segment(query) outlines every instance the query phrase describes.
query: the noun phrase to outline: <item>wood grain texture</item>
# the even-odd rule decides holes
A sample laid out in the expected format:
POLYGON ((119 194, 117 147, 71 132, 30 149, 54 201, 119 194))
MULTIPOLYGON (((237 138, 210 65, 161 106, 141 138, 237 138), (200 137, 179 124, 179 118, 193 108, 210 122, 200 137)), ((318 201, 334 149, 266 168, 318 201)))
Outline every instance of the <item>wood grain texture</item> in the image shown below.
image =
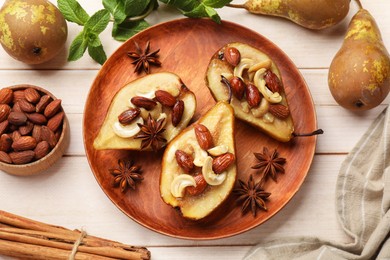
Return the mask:
POLYGON ((135 79, 139 75, 132 73, 134 67, 126 54, 135 48, 134 41, 144 46, 147 41, 151 40, 151 50, 160 49, 161 68, 151 67, 152 72, 163 71, 171 71, 180 76, 185 84, 196 94, 198 107, 193 120, 196 120, 216 103, 205 85, 205 72, 212 55, 226 43, 240 41, 252 45, 269 55, 278 66, 282 77, 294 122, 296 133, 306 133, 315 130, 317 122, 311 97, 302 76, 288 57, 276 46, 261 35, 232 23, 226 22, 218 25, 209 20, 182 19, 156 26, 137 35, 122 46, 114 53, 101 69, 94 82, 86 102, 84 118, 84 139, 87 157, 97 180, 110 199, 126 214, 139 223, 157 232, 176 237, 192 239, 212 239, 230 236, 246 231, 264 222, 277 213, 292 197, 300 187, 309 169, 315 151, 316 137, 296 138, 288 143, 280 143, 239 121, 236 126, 236 132, 238 177, 246 181, 251 172, 250 168, 254 161, 253 152, 261 152, 263 146, 278 150, 282 156, 287 158, 286 174, 279 177, 278 185, 269 181, 265 187, 272 195, 268 205, 269 211, 261 213, 257 219, 249 214, 242 216, 240 207, 236 205, 234 196, 230 196, 224 205, 210 216, 198 222, 187 220, 172 208, 162 202, 159 193, 159 177, 162 152, 156 153, 134 152, 119 150, 96 151, 91 145, 105 117, 113 96, 124 84, 135 79), (145 179, 135 190, 122 195, 118 189, 112 189, 112 180, 108 169, 117 167, 117 159, 132 159, 142 166, 145 179))

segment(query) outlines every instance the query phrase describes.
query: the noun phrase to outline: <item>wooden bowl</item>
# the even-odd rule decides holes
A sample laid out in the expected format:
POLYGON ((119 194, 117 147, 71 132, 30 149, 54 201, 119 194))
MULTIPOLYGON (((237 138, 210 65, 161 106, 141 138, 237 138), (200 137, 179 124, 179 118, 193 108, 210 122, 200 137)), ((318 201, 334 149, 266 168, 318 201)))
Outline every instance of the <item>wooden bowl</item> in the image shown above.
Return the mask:
MULTIPOLYGON (((24 176, 28 176, 36 174, 41 172, 47 169, 51 166, 63 155, 69 144, 70 138, 69 123, 65 113, 62 124, 62 131, 57 143, 55 146, 47 155, 40 159, 26 164, 11 164, 0 162, 0 170, 8 173, 13 175, 24 176)), ((28 88, 33 88, 42 94, 48 95, 54 100, 58 99, 48 91, 40 87, 32 85, 24 84, 7 87, 13 90, 22 90, 28 88)), ((63 111, 63 108, 60 109, 63 111)))

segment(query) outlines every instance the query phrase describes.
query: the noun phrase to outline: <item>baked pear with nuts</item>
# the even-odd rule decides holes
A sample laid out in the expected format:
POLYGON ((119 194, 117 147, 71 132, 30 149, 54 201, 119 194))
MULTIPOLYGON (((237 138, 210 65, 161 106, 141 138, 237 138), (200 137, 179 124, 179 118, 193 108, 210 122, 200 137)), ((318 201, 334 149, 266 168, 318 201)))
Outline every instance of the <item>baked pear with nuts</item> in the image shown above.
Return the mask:
POLYGON ((175 208, 180 209, 183 217, 194 220, 198 220, 204 218, 209 215, 223 203, 230 194, 236 180, 235 146, 234 141, 234 115, 232 107, 226 102, 219 102, 213 107, 196 122, 181 132, 167 147, 164 153, 162 161, 162 168, 160 178, 160 191, 163 201, 175 208))
POLYGON ((147 150, 158 150, 165 146, 187 126, 194 114, 196 109, 196 98, 193 92, 188 89, 178 75, 168 72, 159 72, 161 73, 150 74, 139 78, 123 86, 116 94, 112 100, 103 123, 98 134, 93 143, 95 149, 99 150, 108 149, 147 150))
POLYGON ((234 110, 235 116, 239 119, 253 126, 279 141, 287 142, 292 138, 294 130, 294 126, 281 78, 280 73, 276 65, 269 56, 257 49, 247 44, 236 42, 224 46, 212 57, 207 69, 206 76, 206 83, 216 101, 229 101, 234 110))

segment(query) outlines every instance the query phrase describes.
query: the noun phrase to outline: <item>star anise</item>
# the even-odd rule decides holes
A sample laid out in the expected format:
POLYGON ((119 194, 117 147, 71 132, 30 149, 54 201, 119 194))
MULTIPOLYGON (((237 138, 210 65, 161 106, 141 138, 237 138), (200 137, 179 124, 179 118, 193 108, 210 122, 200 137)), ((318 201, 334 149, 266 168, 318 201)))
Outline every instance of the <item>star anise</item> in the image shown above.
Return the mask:
POLYGON ((263 149, 263 153, 254 153, 255 156, 258 161, 258 163, 253 166, 252 165, 252 169, 261 169, 263 175, 262 180, 266 180, 270 176, 276 183, 277 179, 276 175, 279 171, 279 173, 284 173, 285 171, 283 166, 286 162, 286 158, 279 157, 278 153, 276 149, 271 153, 268 149, 269 148, 264 147, 263 149))
POLYGON ((143 52, 137 42, 134 42, 136 48, 136 52, 132 51, 127 53, 128 56, 134 60, 131 64, 136 64, 134 72, 140 73, 139 72, 143 69, 148 75, 150 72, 150 64, 157 65, 155 66, 160 66, 161 64, 157 57, 160 50, 160 49, 150 52, 149 53, 150 47, 150 42, 148 41, 143 52))
POLYGON ((109 171, 114 177, 113 184, 114 186, 118 186, 121 188, 121 192, 125 192, 128 187, 133 188, 131 189, 135 190, 136 184, 137 181, 141 181, 144 179, 141 175, 141 166, 137 165, 134 164, 134 161, 124 161, 120 159, 118 161, 118 165, 119 167, 114 169, 110 169, 109 171))
POLYGON ((271 195, 271 193, 264 191, 261 186, 261 181, 255 183, 254 179, 252 174, 251 174, 247 183, 243 182, 242 180, 238 180, 240 187, 234 190, 234 193, 239 196, 237 201, 243 201, 242 208, 242 214, 250 207, 253 216, 256 217, 257 208, 263 209, 263 210, 267 211, 265 200, 271 195))
POLYGON ((167 141, 162 135, 165 130, 164 125, 165 118, 159 119, 157 121, 150 116, 152 115, 149 114, 145 124, 138 124, 138 125, 141 129, 140 133, 135 136, 135 139, 142 139, 141 146, 141 150, 151 147, 153 151, 157 151, 165 145, 167 141))

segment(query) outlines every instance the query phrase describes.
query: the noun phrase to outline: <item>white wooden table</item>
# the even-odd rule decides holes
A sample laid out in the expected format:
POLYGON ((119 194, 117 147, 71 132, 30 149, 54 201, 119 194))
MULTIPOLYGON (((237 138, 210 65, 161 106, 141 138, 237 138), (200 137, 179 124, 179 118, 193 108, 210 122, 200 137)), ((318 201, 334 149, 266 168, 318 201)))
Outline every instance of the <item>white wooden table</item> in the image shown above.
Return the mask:
MULTIPOLYGON (((341 231, 335 211, 335 185, 340 164, 374 119, 389 103, 389 97, 379 107, 364 113, 353 113, 338 106, 333 99, 328 89, 327 75, 330 62, 342 43, 343 36, 350 19, 357 10, 357 5, 352 1, 349 16, 338 26, 322 31, 310 31, 283 19, 252 15, 243 10, 225 8, 218 10, 223 19, 243 25, 265 36, 276 44, 289 55, 303 75, 311 91, 315 105, 318 119, 318 126, 324 130, 325 134, 319 137, 314 161, 307 177, 300 190, 287 205, 275 216, 265 223, 245 233, 229 238, 210 241, 196 241, 176 239, 153 232, 136 223, 123 214, 106 196, 96 181, 89 167, 84 149, 82 135, 82 122, 84 105, 90 87, 100 67, 87 56, 76 62, 66 62, 67 50, 73 38, 79 33, 80 29, 77 25, 68 23, 69 33, 66 49, 58 57, 46 64, 32 67, 11 59, 1 48, 0 53, 0 88, 23 83, 27 83, 44 87, 62 100, 71 125, 71 142, 65 156, 52 167, 42 174, 30 177, 17 177, 0 172, 0 209, 37 220, 74 229, 84 228, 90 234, 134 245, 146 246, 151 252, 153 259, 241 259, 254 244, 285 237, 299 235, 316 236, 330 240, 349 242, 349 238, 341 231)), ((390 3, 386 0, 369 1, 363 0, 363 4, 375 18, 381 30, 386 46, 390 50, 390 18, 388 14, 390 3)), ((148 21, 153 24, 184 17, 174 9, 161 5, 158 11, 149 17, 148 21)), ((103 34, 102 41, 108 56, 114 52, 121 43, 112 39, 108 28, 103 34)), ((81 4, 91 14, 102 7, 101 1, 81 0, 81 4)), ((0 0, 1 6, 5 0, 0 0)))

